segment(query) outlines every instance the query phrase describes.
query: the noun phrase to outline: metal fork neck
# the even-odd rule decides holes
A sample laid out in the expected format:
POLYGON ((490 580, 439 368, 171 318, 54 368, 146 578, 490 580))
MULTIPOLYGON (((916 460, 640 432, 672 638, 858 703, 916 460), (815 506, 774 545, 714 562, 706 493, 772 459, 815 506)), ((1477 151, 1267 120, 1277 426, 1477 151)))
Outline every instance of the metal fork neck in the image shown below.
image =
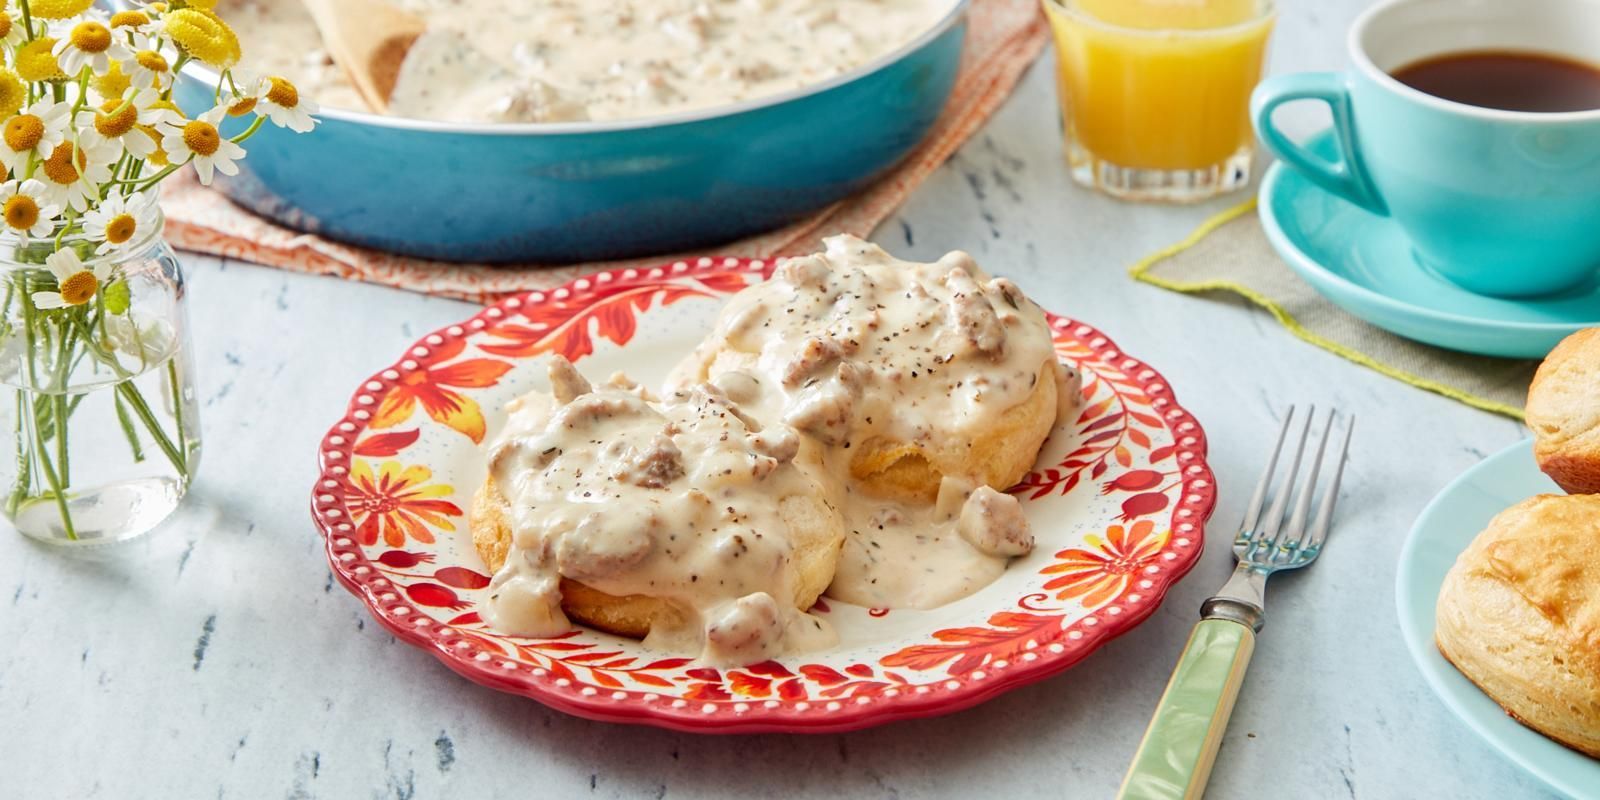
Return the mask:
POLYGON ((1224 619, 1244 625, 1256 632, 1260 631, 1264 623, 1264 593, 1267 571, 1240 562, 1231 577, 1216 595, 1203 602, 1200 613, 1204 619, 1224 619))

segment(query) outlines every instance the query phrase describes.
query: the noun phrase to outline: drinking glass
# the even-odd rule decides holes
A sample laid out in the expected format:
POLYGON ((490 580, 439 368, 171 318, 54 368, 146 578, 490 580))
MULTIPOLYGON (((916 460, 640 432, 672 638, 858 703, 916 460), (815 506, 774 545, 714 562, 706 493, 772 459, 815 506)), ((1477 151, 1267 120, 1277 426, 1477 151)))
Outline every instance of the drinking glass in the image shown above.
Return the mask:
POLYGON ((1249 95, 1261 76, 1268 38, 1275 18, 1272 0, 1042 0, 1055 36, 1063 126, 1068 161, 1075 181, 1121 199, 1193 203, 1247 185, 1254 140, 1248 116, 1249 95))

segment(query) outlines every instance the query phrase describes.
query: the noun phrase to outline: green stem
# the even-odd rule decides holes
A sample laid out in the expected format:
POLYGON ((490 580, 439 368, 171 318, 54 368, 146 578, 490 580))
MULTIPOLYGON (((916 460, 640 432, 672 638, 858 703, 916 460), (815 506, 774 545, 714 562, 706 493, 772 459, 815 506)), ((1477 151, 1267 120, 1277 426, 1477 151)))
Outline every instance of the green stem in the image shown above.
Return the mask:
POLYGON ((21 0, 20 5, 23 17, 26 39, 31 42, 35 37, 32 21, 29 0, 21 0))
POLYGON ((51 397, 52 412, 55 422, 55 437, 57 453, 57 461, 61 481, 64 486, 71 486, 68 431, 68 411, 65 395, 57 394, 51 397))
POLYGON ((174 423, 178 439, 179 448, 186 460, 190 454, 183 414, 185 399, 176 364, 177 360, 176 352, 167 362, 167 370, 171 393, 173 398, 174 418, 174 423))
POLYGON ((229 139, 235 143, 240 143, 254 135, 264 122, 267 117, 258 115, 247 129, 239 134, 229 139))
POLYGON ((125 399, 153 437, 160 448, 182 477, 187 479, 188 473, 185 456, 176 449, 172 442, 165 434, 141 394, 131 382, 126 381, 117 384, 116 389, 125 399))
POLYGON ((140 184, 136 191, 144 191, 154 186, 166 177, 174 172, 188 162, 186 161, 180 164, 171 164, 159 171, 148 180, 140 184))
POLYGON ((133 375, 127 372, 115 358, 94 342, 90 331, 84 327, 85 323, 73 317, 73 322, 79 326, 85 346, 93 357, 112 369, 122 379, 116 386, 116 391, 120 392, 174 466, 182 476, 187 477, 186 458, 173 444, 163 430, 138 389, 132 382, 133 375))
POLYGON ((37 349, 36 324, 37 317, 36 312, 26 278, 23 273, 19 272, 14 277, 19 284, 26 336, 26 354, 29 377, 29 387, 38 388, 38 380, 36 360, 37 349))
MULTIPOLYGON (((54 420, 54 436, 57 448, 57 462, 61 481, 64 486, 71 486, 68 431, 67 427, 68 412, 65 394, 71 379, 70 370, 74 361, 72 350, 72 337, 67 329, 63 326, 60 337, 56 366, 55 387, 56 393, 51 394, 51 413, 54 420)), ((66 314, 75 315, 76 310, 67 310, 66 314)))
POLYGON ((47 482, 50 485, 68 540, 76 540, 77 536, 62 488, 62 484, 49 458, 47 447, 37 427, 34 432, 34 450, 47 482))
POLYGON ((16 459, 17 481, 6 503, 6 512, 8 517, 14 517, 22 501, 31 492, 32 474, 31 448, 28 443, 23 422, 25 412, 31 413, 33 409, 24 389, 16 389, 17 416, 14 430, 17 447, 16 459))
POLYGON ((113 392, 114 409, 120 425, 131 448, 133 460, 137 463, 143 463, 145 456, 138 435, 125 403, 120 395, 113 392))

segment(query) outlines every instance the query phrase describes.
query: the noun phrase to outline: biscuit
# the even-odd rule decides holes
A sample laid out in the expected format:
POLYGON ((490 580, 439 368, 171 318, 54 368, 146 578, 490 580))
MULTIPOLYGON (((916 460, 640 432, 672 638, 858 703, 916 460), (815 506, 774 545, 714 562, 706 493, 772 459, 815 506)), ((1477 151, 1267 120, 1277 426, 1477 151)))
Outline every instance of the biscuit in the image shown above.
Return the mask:
POLYGON ((1559 344, 1540 366, 1530 387, 1526 408, 1526 420, 1535 437, 1535 455, 1541 469, 1566 491, 1576 494, 1600 494, 1600 327, 1576 332, 1559 344))
POLYGON ((1578 751, 1600 758, 1600 495, 1541 495, 1514 506, 1495 517, 1462 554, 1445 578, 1437 603, 1436 645, 1456 668, 1523 724, 1578 751))

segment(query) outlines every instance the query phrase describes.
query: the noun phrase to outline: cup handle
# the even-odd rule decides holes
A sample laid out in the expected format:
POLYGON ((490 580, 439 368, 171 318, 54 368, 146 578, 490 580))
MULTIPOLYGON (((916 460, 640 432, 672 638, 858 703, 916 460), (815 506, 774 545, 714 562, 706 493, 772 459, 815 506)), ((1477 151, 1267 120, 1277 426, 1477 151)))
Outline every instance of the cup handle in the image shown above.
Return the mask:
POLYGON ((1251 96, 1251 117, 1257 132, 1269 150, 1324 189, 1380 215, 1388 215, 1386 205, 1369 178, 1355 145, 1356 137, 1346 78, 1342 73, 1300 73, 1268 78, 1258 85, 1251 96), (1333 122, 1332 128, 1340 155, 1337 161, 1322 158, 1289 139, 1272 122, 1272 113, 1280 104, 1297 100, 1320 100, 1329 106, 1333 122))

